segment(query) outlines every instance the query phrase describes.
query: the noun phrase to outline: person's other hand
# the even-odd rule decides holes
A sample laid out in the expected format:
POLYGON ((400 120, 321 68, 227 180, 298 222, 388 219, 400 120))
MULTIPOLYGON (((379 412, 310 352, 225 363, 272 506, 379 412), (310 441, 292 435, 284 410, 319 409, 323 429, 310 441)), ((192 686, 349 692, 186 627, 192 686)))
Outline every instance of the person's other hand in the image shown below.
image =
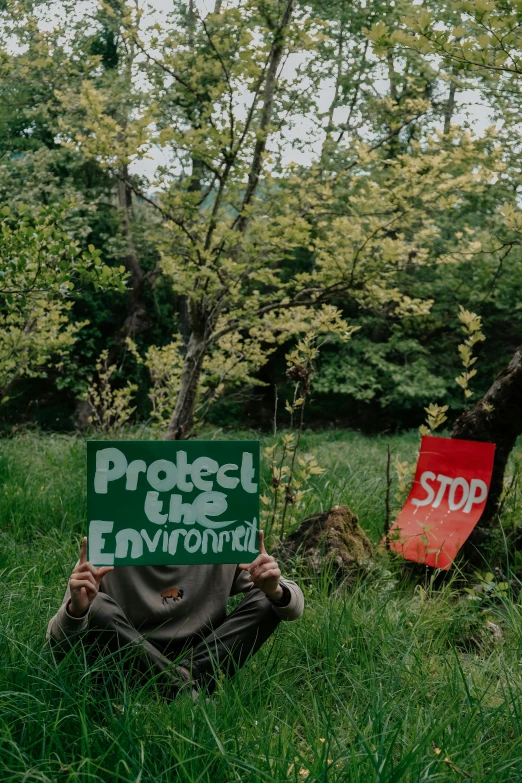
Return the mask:
POLYGON ((70 591, 71 597, 66 610, 74 617, 80 617, 86 614, 91 604, 98 593, 101 580, 106 573, 112 571, 114 566, 107 566, 96 568, 87 560, 87 537, 83 537, 80 559, 78 563, 73 570, 68 584, 70 591))
POLYGON ((277 601, 282 597, 283 591, 279 583, 281 573, 276 559, 272 556, 267 554, 264 544, 264 530, 259 530, 259 555, 252 563, 239 565, 239 568, 249 571, 251 580, 255 586, 263 591, 269 599, 277 601))

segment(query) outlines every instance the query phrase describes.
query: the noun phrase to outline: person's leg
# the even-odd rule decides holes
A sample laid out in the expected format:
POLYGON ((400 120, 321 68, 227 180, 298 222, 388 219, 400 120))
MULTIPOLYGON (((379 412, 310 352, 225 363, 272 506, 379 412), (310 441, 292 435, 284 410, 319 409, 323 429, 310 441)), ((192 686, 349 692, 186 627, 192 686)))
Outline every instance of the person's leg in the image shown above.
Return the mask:
POLYGON ((257 652, 262 645, 272 634, 280 622, 280 618, 275 613, 270 602, 262 591, 255 589, 248 593, 235 610, 226 618, 224 622, 191 650, 187 656, 180 661, 179 665, 190 671, 193 681, 198 684, 213 687, 212 674, 221 670, 229 677, 242 667, 248 658, 257 652))
POLYGON ((135 672, 141 681, 151 678, 155 678, 161 691, 167 696, 174 697, 182 686, 188 686, 188 680, 175 664, 165 656, 132 625, 119 605, 105 593, 99 592, 92 603, 88 628, 81 642, 91 650, 90 658, 102 648, 119 660, 127 673, 135 672))

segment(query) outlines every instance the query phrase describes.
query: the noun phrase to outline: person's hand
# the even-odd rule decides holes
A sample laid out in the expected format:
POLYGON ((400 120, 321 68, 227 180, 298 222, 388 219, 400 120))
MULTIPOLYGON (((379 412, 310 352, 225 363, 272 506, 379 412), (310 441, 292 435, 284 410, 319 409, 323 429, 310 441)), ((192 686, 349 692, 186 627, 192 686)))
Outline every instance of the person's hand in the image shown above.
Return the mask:
POLYGON ((255 586, 263 591, 269 599, 277 601, 282 597, 283 591, 279 583, 281 573, 276 559, 272 556, 267 554, 264 544, 264 530, 259 530, 259 555, 252 563, 239 565, 240 568, 249 572, 251 580, 255 586))
POLYGON ((87 560, 87 537, 83 537, 80 559, 78 563, 73 570, 68 584, 70 591, 71 597, 66 610, 74 617, 80 617, 86 614, 91 604, 98 593, 101 580, 106 573, 112 571, 114 566, 107 566, 96 568, 87 560))

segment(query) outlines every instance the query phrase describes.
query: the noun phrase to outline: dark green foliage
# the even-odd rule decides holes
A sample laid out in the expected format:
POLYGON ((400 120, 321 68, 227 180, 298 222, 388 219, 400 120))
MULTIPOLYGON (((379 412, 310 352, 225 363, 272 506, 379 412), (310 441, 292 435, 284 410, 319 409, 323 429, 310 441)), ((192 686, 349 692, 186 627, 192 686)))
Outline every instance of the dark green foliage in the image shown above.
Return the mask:
POLYGON ((97 37, 91 42, 90 52, 95 55, 101 55, 103 67, 106 69, 116 68, 119 62, 118 45, 117 37, 113 30, 105 28, 101 30, 97 37))

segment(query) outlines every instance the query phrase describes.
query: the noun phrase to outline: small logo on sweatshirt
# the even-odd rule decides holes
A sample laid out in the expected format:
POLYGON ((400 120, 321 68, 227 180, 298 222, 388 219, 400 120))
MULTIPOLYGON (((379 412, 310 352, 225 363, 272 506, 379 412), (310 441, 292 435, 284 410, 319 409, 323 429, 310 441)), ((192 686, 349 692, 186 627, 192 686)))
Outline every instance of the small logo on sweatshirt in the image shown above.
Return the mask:
POLYGON ((174 587, 166 590, 161 593, 162 603, 166 604, 168 603, 168 599, 172 599, 173 603, 183 598, 184 593, 183 589, 178 588, 174 587))

